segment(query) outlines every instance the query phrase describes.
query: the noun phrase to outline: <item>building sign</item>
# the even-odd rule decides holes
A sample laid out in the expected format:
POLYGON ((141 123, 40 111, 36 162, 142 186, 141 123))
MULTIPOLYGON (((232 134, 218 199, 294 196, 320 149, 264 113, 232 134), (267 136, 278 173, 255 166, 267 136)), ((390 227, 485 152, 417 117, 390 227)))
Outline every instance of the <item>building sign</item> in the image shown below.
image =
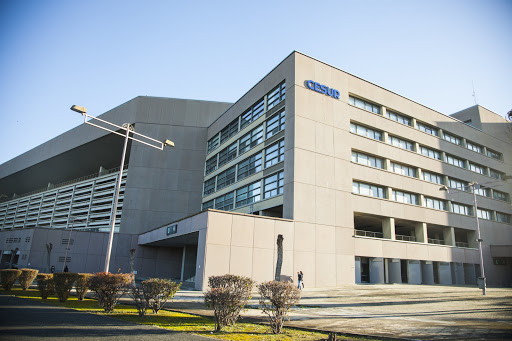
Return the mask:
POLYGON ((338 90, 334 89, 308 79, 307 83, 307 87, 310 89, 315 91, 329 96, 334 98, 335 99, 339 99, 340 93, 338 90))
POLYGON ((177 232, 177 224, 173 224, 173 225, 167 227, 167 235, 176 234, 177 232))

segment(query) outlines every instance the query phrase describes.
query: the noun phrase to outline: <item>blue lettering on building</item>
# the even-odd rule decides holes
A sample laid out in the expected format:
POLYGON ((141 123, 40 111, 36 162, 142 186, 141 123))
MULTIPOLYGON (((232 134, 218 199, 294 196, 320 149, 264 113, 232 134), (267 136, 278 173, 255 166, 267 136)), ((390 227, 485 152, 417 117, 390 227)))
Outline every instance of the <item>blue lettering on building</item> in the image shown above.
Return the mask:
POLYGON ((307 87, 310 89, 315 91, 329 96, 334 98, 335 99, 339 99, 340 93, 338 90, 328 87, 325 85, 320 84, 311 80, 307 80, 307 87))

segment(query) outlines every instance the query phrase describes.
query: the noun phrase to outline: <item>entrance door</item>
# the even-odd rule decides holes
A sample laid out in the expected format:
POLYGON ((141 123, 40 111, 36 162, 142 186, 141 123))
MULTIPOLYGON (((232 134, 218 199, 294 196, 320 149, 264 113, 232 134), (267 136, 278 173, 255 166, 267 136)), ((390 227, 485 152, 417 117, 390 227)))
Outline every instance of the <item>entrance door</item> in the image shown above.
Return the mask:
POLYGON ((403 260, 403 259, 400 261, 401 265, 401 277, 402 283, 408 283, 408 279, 407 266, 408 268, 407 260, 403 260))
POLYGON ((360 258, 361 262, 361 282, 364 283, 369 283, 370 281, 370 269, 369 258, 363 257, 360 258))

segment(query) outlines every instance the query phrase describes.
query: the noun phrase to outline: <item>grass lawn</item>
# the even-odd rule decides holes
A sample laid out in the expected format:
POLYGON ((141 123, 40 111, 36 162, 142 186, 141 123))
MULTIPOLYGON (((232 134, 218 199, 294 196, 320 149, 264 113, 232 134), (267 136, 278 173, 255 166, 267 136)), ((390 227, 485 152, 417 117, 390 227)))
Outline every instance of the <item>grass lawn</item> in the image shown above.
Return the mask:
MULTIPOLYGON (((179 332, 191 333, 218 339, 232 340, 325 340, 329 337, 327 333, 312 332, 291 328, 283 327, 283 334, 272 334, 270 327, 262 325, 251 323, 238 322, 234 325, 223 328, 223 332, 217 333, 213 332, 215 327, 215 323, 213 319, 206 317, 165 310, 160 310, 156 316, 149 309, 145 316, 138 316, 137 310, 133 306, 118 304, 113 313, 106 314, 102 308, 98 306, 97 300, 87 299, 80 301, 73 295, 64 303, 59 302, 57 296, 49 296, 47 300, 42 300, 39 291, 34 289, 24 290, 20 288, 14 288, 10 291, 0 290, 0 294, 5 295, 13 295, 22 298, 32 299, 51 304, 94 314, 103 315, 122 320, 137 323, 155 326, 168 329, 179 332)), ((373 341, 378 339, 359 337, 355 337, 337 336, 341 340, 366 340, 373 341)))

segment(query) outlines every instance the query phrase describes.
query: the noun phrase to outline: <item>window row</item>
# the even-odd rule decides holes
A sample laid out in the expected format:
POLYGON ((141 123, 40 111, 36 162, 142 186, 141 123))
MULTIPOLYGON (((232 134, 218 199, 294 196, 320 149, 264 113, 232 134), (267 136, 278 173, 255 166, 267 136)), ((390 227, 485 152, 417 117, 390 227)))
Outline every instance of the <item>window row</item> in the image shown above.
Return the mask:
POLYGON ((203 203, 202 208, 204 210, 210 208, 227 211, 260 201, 278 195, 283 194, 284 188, 284 171, 279 172, 250 184, 239 188, 234 191, 225 194, 216 198, 203 203))
POLYGON ((284 160, 284 138, 278 142, 255 154, 245 159, 204 182, 203 194, 207 195, 226 187, 251 175, 260 171, 264 168, 270 167, 284 160))
POLYGON ((207 148, 207 154, 214 150, 235 134, 242 130, 251 123, 260 117, 264 112, 269 110, 280 102, 285 99, 286 93, 286 83, 283 81, 239 116, 208 141, 207 148), (265 96, 267 99, 267 105, 265 110, 265 96))
MULTIPOLYGON (((253 148, 264 140, 264 125, 261 124, 244 135, 239 139, 230 145, 221 150, 221 151, 207 160, 205 166, 205 176, 226 164, 240 155, 253 148)), ((265 124, 265 139, 269 138, 285 128, 285 110, 283 109, 275 115, 268 119, 265 124)))

